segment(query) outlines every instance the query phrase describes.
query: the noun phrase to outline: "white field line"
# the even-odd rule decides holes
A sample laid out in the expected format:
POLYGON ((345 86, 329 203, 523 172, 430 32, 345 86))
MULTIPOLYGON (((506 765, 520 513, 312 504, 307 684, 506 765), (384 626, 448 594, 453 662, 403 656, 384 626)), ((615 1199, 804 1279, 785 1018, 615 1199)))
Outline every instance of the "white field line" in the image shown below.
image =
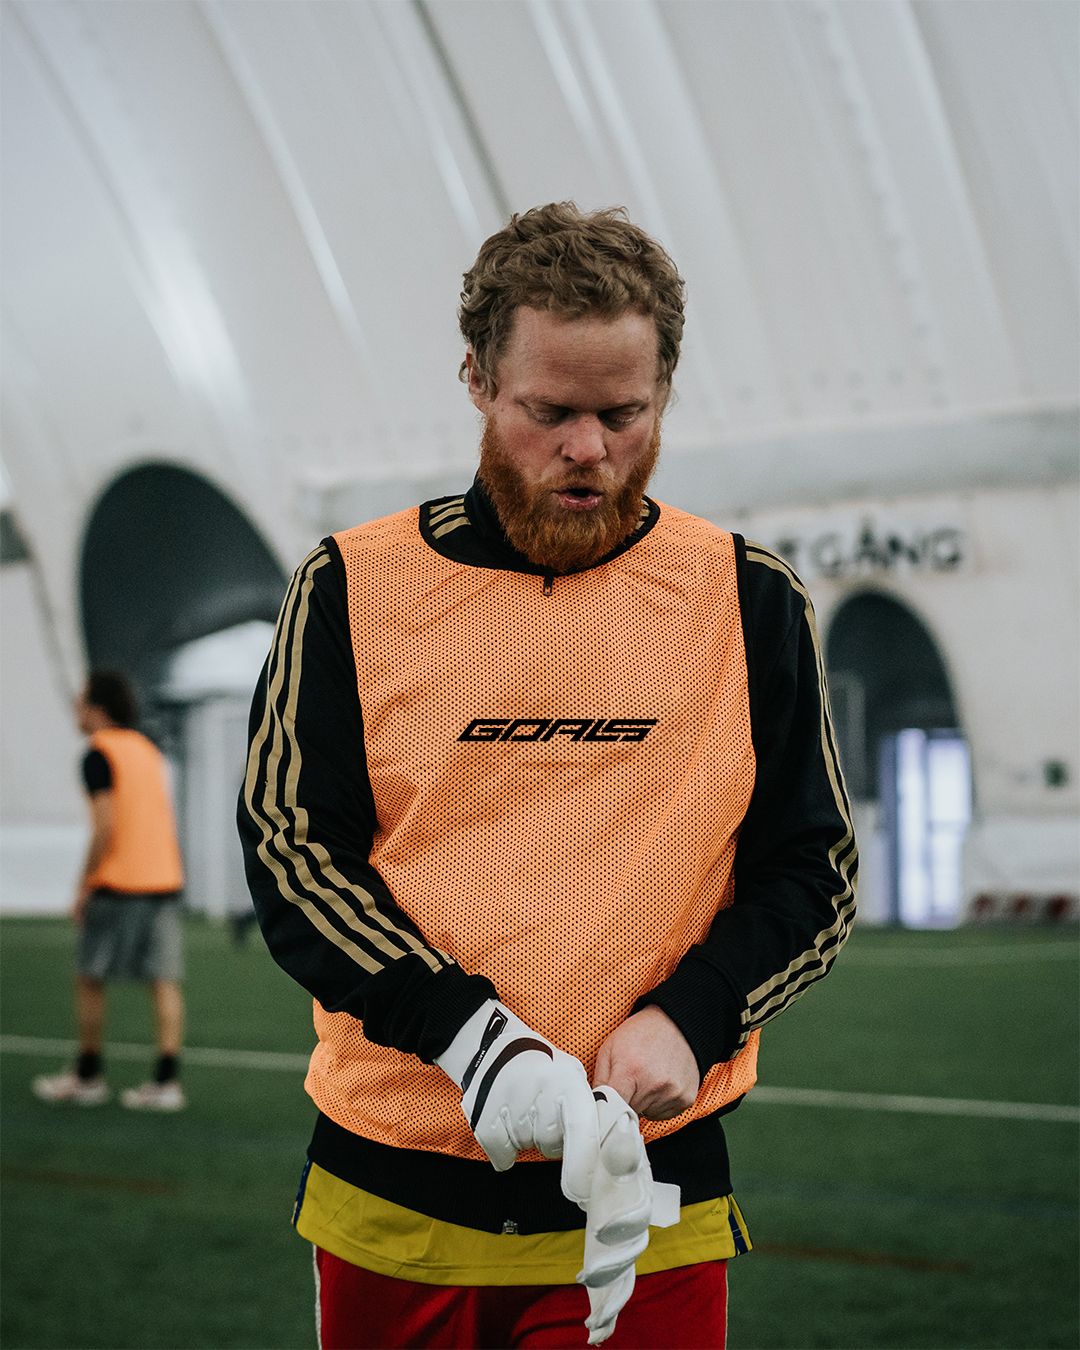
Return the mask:
MULTIPOLYGON (((1080 1124, 1080 1107, 1051 1104, 995 1101, 764 1086, 755 1087, 748 1099, 750 1103, 810 1106, 936 1115, 948 1115, 1080 1124)), ((264 1071, 305 1072, 309 1056, 302 1054, 188 1046, 182 1053, 183 1062, 204 1067, 243 1068, 264 1071)), ((75 1050, 75 1041, 10 1035, 0 1036, 0 1054, 43 1056, 71 1056, 75 1050)), ((148 1044, 108 1043, 108 1057, 126 1060, 150 1060, 155 1052, 148 1044)))
POLYGON ((910 949, 871 951, 854 948, 845 952, 838 958, 843 965, 883 965, 887 966, 932 965, 960 967, 990 964, 1003 964, 1010 965, 1049 960, 1080 960, 1080 944, 1053 941, 1037 942, 1008 944, 946 951, 910 949))
POLYGON ((811 1106, 918 1114, 947 1115, 1073 1123, 1080 1124, 1080 1107, 1065 1105, 932 1097, 923 1096, 852 1092, 815 1089, 758 1086, 753 1089, 747 1101, 751 1103, 811 1106))
MULTIPOLYGON (((181 1055, 185 1063, 204 1067, 245 1068, 263 1071, 305 1072, 307 1068, 309 1056, 305 1054, 235 1049, 185 1047, 181 1055)), ((72 1056, 76 1047, 75 1041, 10 1035, 0 1036, 0 1054, 72 1056)), ((148 1044, 119 1043, 107 1042, 106 1051, 108 1058, 127 1060, 151 1060, 157 1052, 148 1044)))

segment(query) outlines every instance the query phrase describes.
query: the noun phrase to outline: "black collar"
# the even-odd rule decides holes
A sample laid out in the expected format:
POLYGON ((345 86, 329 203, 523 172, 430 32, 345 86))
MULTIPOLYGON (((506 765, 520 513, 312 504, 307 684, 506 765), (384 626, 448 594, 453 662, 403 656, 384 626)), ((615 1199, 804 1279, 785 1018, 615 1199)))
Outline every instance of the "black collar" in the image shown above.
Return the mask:
MULTIPOLYGON (((547 577, 553 575, 550 570, 531 562, 512 546, 506 536, 491 500, 477 477, 464 495, 439 498, 425 503, 420 507, 420 529, 425 542, 443 556, 460 563, 547 577)), ((619 545, 593 566, 601 566, 624 553, 648 533, 659 519, 660 506, 650 498, 644 497, 638 525, 619 545)))

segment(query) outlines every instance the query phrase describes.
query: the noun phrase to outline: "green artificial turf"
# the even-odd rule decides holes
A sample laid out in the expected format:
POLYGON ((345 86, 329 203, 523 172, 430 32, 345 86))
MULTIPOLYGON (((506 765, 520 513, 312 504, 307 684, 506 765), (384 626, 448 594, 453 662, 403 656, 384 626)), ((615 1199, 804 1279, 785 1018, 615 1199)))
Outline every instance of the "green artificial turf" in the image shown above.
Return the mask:
MULTIPOLYGON (((944 1347, 1047 1350, 1078 1345, 1077 1129, 1076 1124, 757 1103, 752 1095, 727 1125, 734 1183, 757 1250, 731 1267, 730 1343, 734 1350, 824 1347, 944 1347)), ((1077 1100, 1078 950, 1075 931, 983 929, 941 933, 859 931, 827 980, 764 1031, 760 1064, 762 1084, 995 1101, 1075 1104, 1077 1100)))
MULTIPOLYGON (((756 1248, 731 1266, 730 1350, 825 1347, 1049 1350, 1078 1344, 1076 1124, 799 1105, 751 1098, 727 1122, 734 1181, 756 1248)), ((5 1349, 296 1350, 314 1345, 310 1251, 290 1230, 289 1214, 312 1118, 299 1070, 186 1065, 189 1110, 174 1116, 138 1116, 113 1105, 93 1110, 44 1106, 28 1092, 31 1076, 59 1067, 62 1057, 14 1048, 0 1059, 3 1195, 0 1211, 0 1343, 5 1349)), ((1076 931, 986 929, 945 933, 858 931, 830 977, 764 1031, 760 1079, 764 1085, 1019 1102, 1076 1104, 1078 999, 1076 931)), ((304 1054, 311 1042, 309 1001, 264 954, 257 934, 237 949, 224 928, 188 921, 189 1045, 304 1054)), ((0 1031, 10 1037, 70 1038, 70 929, 64 921, 6 919, 0 922, 0 1031)), ((147 1044, 145 1060, 112 1059, 109 1075, 117 1088, 143 1079, 151 1064, 148 1009, 141 989, 120 987, 112 1000, 108 1033, 114 1042, 147 1044)))

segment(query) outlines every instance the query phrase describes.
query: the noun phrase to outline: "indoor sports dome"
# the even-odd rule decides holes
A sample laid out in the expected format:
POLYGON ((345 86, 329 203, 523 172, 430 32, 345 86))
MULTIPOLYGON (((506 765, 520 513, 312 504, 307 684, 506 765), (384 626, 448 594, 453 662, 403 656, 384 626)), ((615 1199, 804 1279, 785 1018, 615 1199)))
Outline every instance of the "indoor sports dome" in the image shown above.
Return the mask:
POLYGON ((669 248, 688 283, 688 326, 654 494, 773 547, 795 567, 814 595, 842 754, 862 846, 862 920, 920 925, 1076 916, 1078 867, 1077 7, 1066 0, 845 0, 374 3, 223 0, 6 0, 3 11, 3 389, 2 910, 62 909, 85 833, 70 703, 88 664, 128 670, 175 769, 194 908, 221 915, 246 905, 231 820, 249 697, 289 572, 323 534, 468 484, 476 461, 477 418, 456 376, 462 353, 454 315, 461 276, 482 240, 514 211, 565 198, 589 208, 619 204, 669 248))
MULTIPOLYGON (((497 951, 528 997, 556 999, 568 1037, 611 1013, 605 1045, 560 1055, 603 1079, 605 1049, 662 983, 710 967, 694 1010, 716 1044, 734 1022, 759 1059, 713 1112, 709 1075, 748 1063, 725 1042, 705 1067, 696 1057, 683 1121, 639 1109, 649 1127, 730 1147, 732 1193, 719 1199, 714 1153, 692 1179, 730 1261, 729 1350, 1074 1350, 1080 1342, 1080 0, 0 0, 0 1342, 6 1350, 300 1350, 316 1343, 312 1250, 288 1218, 321 1203, 346 1233, 350 1213, 372 1201, 378 1245, 403 1214, 469 1255, 474 1240, 501 1244, 493 1286, 534 1267, 517 1259, 522 1238, 568 1239, 501 1217, 487 1230, 455 1222, 492 1179, 475 1151, 434 1160, 473 1169, 427 1171, 418 1149, 383 1145, 424 1203, 325 1171, 321 1201, 311 1198, 313 1084, 376 1043, 431 1089, 378 1100, 369 1119, 388 1128, 434 1116, 449 1089, 424 1055, 373 1029, 366 981, 397 941, 431 961, 470 964, 456 947, 457 924, 497 951), (711 669, 723 756, 677 740, 686 767, 610 792, 606 766, 640 765, 621 742, 586 765, 562 745, 497 748, 549 751, 563 776, 538 809, 485 762, 439 825, 482 815, 493 839, 479 867, 431 841, 443 837, 417 807, 419 846, 397 850, 425 872, 408 897, 442 907, 439 945, 364 845, 336 868, 306 809, 298 808, 300 654, 293 619, 328 559, 319 542, 333 533, 444 496, 456 502, 475 475, 483 422, 460 377, 462 274, 515 212, 571 201, 584 210, 619 208, 667 249, 686 282, 687 323, 644 516, 669 541, 679 529, 730 559, 728 598, 713 626, 647 628, 712 582, 706 565, 633 574, 635 535, 606 572, 632 597, 633 657, 582 619, 553 639, 512 612, 559 682, 669 698, 676 740, 705 704, 698 669, 711 669), (136 886, 95 879, 93 850, 118 797, 76 722, 88 671, 121 671, 131 678, 170 880, 136 886), (173 962, 167 975, 85 970, 91 904, 167 909, 173 962), (249 781, 267 786, 261 846, 249 811, 244 839, 264 922, 282 971, 259 933, 237 830, 251 706, 293 572, 305 559, 249 781), (620 908, 582 878, 599 855, 633 890, 620 908), (783 578, 784 632, 774 620, 738 631, 751 594, 775 599, 783 578), (774 690, 811 689, 782 722, 757 715, 774 690), (314 1022, 345 1028, 340 1056, 324 1039, 311 1070, 314 1022), (793 764, 814 741, 816 807, 793 764), (588 781, 592 811, 566 808, 565 784, 588 781), (694 813, 668 805, 692 783, 694 813), (291 822, 301 843, 271 856, 291 822)), ((303 768, 332 759, 324 820, 344 798, 377 847, 387 839, 385 804, 435 759, 427 717, 401 717, 395 684, 377 707, 408 753, 386 756, 378 809, 371 779, 348 758, 357 726, 323 736, 303 768)), ((422 617, 380 637, 380 671, 404 664, 439 710, 514 666, 515 679, 535 674, 514 643, 421 643, 422 617)), ((655 710, 572 707, 590 741, 653 725, 655 710)), ((338 693, 306 705, 346 704, 364 626, 357 620, 338 693)), ((427 1024, 419 982, 391 1010, 427 1024)), ((643 1260, 707 1228, 672 1225, 643 1260)), ((696 1336, 700 1302, 680 1293, 679 1312, 696 1336)))

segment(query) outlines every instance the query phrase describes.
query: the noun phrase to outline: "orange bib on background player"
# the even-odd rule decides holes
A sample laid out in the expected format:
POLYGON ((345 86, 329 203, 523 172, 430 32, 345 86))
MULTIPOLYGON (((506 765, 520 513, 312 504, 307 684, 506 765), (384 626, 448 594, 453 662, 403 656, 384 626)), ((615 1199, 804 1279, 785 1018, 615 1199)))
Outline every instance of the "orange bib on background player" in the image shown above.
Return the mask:
POLYGON ((113 804, 113 828, 107 852, 88 881, 89 887, 135 893, 173 893, 182 888, 184 879, 172 805, 169 794, 164 756, 148 738, 133 729, 109 728, 95 732, 89 739, 90 746, 104 755, 110 767, 113 804))
MULTIPOLYGON (((664 505, 656 526, 630 549, 604 565, 545 584, 540 576, 459 564, 436 553, 422 538, 415 509, 334 536, 345 564, 352 643, 365 733, 364 748, 378 823, 371 859, 393 896, 430 942, 470 972, 488 976, 512 1011, 591 1070, 601 1042, 706 933, 717 909, 731 903, 736 838, 756 780, 733 538, 706 522, 664 505)), ((437 1067, 365 1039, 360 1022, 346 1014, 328 1014, 316 1003, 317 1046, 306 1084, 320 1110, 348 1130, 389 1145, 483 1158, 462 1116, 457 1088, 437 1067)), ((748 1092, 755 1079, 757 1032, 735 1058, 710 1070, 693 1107, 672 1121, 643 1123, 645 1138, 656 1139, 748 1092)))

